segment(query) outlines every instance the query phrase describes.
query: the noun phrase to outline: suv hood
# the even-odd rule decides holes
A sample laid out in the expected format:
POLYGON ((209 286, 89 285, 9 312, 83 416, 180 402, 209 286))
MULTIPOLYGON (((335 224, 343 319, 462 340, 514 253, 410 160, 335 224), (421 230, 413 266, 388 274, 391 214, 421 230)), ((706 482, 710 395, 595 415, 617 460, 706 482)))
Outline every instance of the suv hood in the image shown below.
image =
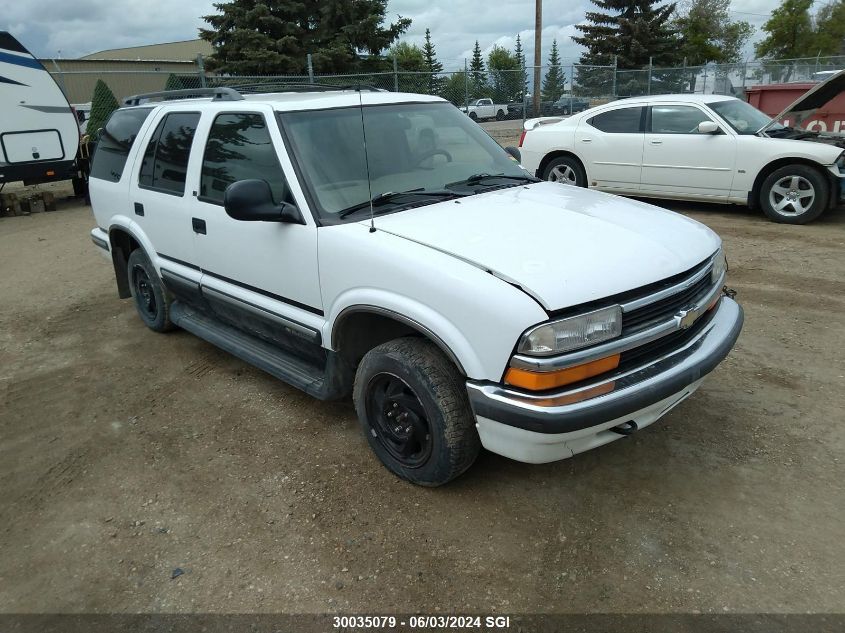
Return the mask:
POLYGON ((783 120, 788 117, 793 123, 793 127, 800 128, 803 121, 810 117, 820 108, 832 100, 845 90, 845 69, 833 75, 826 80, 813 87, 788 106, 780 113, 772 119, 772 121, 759 131, 764 133, 777 122, 783 120))
POLYGON ((517 186, 417 208, 376 218, 376 229, 425 245, 463 260, 520 287, 550 312, 621 293, 664 279, 692 268, 714 253, 720 245, 720 238, 707 227, 684 216, 636 201, 572 186, 546 182, 523 186, 517 186))

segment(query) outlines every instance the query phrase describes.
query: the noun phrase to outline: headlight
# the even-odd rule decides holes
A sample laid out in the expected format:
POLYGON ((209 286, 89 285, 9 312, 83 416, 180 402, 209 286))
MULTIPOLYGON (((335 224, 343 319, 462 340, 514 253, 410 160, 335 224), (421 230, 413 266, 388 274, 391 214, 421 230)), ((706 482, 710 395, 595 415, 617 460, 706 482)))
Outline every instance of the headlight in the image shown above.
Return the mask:
POLYGON ((621 306, 615 305, 581 315, 560 320, 538 326, 526 332, 522 337, 518 346, 518 352, 531 355, 549 355, 578 349, 618 337, 621 333, 622 321, 621 306))
POLYGON ((726 272, 727 268, 726 258, 722 249, 720 248, 714 258, 711 273, 711 283, 716 284, 724 272, 726 272))

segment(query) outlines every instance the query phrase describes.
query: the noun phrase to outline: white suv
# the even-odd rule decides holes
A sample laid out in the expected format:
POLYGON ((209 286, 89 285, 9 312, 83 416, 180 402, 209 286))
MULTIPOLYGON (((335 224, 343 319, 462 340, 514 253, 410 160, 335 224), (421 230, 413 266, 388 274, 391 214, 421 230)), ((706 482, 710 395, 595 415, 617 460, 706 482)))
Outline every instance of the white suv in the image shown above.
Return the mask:
MULTIPOLYGON (((479 127, 446 101, 430 96, 349 90, 251 95, 220 88, 207 97, 131 105, 115 111, 105 128, 93 161, 90 190, 97 225, 91 237, 113 263, 120 298, 133 297, 141 319, 156 332, 181 327, 320 399, 353 397, 367 440, 381 461, 395 474, 421 485, 442 485, 471 466, 481 447, 518 460, 537 463, 563 459, 614 440, 650 424, 690 394, 731 349, 742 327, 742 309, 723 292, 726 268, 718 236, 703 225, 673 213, 606 194, 537 181, 479 127)), ((139 104, 151 95, 127 100, 139 104)))

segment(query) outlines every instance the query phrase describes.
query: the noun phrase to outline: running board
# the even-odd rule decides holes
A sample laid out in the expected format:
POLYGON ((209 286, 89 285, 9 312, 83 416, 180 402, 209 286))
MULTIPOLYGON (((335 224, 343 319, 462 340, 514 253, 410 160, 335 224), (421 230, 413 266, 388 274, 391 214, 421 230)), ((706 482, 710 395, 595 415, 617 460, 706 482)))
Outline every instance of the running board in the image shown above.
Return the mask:
POLYGON ((352 382, 342 370, 342 362, 337 354, 330 351, 326 368, 321 368, 259 338, 243 332, 178 301, 174 301, 170 310, 170 317, 173 323, 183 329, 283 381, 319 399, 332 399, 344 396, 347 384, 352 382))

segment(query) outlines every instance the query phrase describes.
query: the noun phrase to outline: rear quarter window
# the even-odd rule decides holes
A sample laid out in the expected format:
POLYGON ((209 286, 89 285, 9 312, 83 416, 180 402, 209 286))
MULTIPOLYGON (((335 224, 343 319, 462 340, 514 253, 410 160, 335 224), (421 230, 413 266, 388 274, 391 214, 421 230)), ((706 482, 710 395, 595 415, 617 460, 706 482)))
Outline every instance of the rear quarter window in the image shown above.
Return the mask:
POLYGON ((642 124, 642 107, 631 107, 629 108, 620 108, 601 113, 590 118, 587 123, 600 130, 607 133, 638 133, 643 131, 642 124))
POLYGON ((137 135, 152 108, 136 108, 129 110, 118 110, 113 113, 104 127, 94 153, 90 177, 115 182, 120 181, 128 156, 137 135))

